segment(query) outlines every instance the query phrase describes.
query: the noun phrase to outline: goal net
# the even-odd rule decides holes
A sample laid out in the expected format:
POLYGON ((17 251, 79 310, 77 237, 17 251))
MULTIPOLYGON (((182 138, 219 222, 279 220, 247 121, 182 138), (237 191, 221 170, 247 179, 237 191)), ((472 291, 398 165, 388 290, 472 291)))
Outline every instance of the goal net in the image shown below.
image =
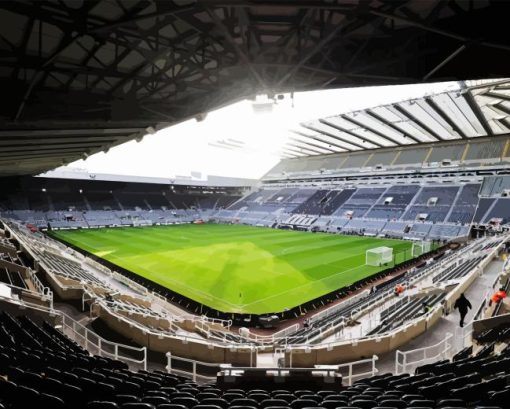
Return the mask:
POLYGON ((392 262, 393 258, 393 248, 387 247, 378 247, 376 248, 370 249, 366 251, 366 265, 375 266, 380 266, 387 263, 392 262))
POLYGON ((431 250, 431 242, 429 241, 420 241, 418 242, 413 242, 412 251, 412 256, 415 257, 419 257, 419 256, 428 252, 431 250))

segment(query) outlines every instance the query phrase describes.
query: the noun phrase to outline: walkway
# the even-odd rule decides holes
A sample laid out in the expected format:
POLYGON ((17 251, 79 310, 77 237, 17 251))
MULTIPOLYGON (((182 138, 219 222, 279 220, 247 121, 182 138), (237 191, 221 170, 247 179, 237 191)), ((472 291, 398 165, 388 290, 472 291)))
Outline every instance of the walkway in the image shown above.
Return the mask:
MULTIPOLYGON (((455 309, 447 316, 442 317, 432 328, 400 348, 401 351, 407 351, 437 344, 444 339, 447 333, 455 334, 459 327, 459 314, 455 309)), ((487 291, 488 287, 492 286, 493 282, 503 269, 503 262, 499 260, 494 260, 487 266, 483 275, 477 278, 465 293, 466 296, 471 303, 473 307, 469 312, 466 318, 466 322, 470 322, 474 314, 480 306, 487 291)), ((392 351, 379 357, 377 365, 379 373, 391 372, 395 372, 395 359, 396 351, 392 351)))

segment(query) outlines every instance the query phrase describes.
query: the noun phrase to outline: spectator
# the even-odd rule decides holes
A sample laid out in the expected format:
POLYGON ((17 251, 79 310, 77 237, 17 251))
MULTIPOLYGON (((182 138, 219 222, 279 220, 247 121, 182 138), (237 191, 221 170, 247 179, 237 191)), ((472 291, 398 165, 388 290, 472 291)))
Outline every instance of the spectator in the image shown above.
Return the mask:
POLYGON ((501 287, 499 290, 492 295, 490 300, 489 302, 489 306, 493 305, 492 304, 492 303, 497 304, 507 297, 507 294, 505 288, 501 287))
POLYGON ((398 297, 401 294, 405 291, 405 287, 401 284, 397 284, 395 288, 394 294, 398 297))
POLYGON ((466 314, 467 316, 468 309, 471 309, 472 307, 471 303, 468 301, 463 292, 458 299, 456 301, 454 305, 454 308, 459 310, 460 316, 460 327, 464 327, 464 321, 466 314))

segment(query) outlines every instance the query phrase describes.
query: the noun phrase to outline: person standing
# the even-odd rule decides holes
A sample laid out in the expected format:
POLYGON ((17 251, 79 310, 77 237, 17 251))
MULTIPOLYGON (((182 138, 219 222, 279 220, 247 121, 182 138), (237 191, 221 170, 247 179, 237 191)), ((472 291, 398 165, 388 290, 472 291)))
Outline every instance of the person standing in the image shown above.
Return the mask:
POLYGON ((460 327, 464 327, 464 321, 466 314, 467 316, 468 309, 472 309, 472 306, 468 299, 465 296, 463 292, 458 299, 456 301, 454 305, 454 309, 458 309, 460 314, 460 327))

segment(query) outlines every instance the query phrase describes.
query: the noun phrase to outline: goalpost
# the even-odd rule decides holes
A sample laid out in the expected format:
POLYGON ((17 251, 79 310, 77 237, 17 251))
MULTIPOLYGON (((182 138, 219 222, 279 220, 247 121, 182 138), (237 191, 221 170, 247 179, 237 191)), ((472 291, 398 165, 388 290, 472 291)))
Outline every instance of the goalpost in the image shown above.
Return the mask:
POLYGON ((412 251, 412 256, 415 257, 419 257, 419 256, 428 252, 431 251, 432 246, 430 241, 416 241, 418 242, 413 242, 412 251))
POLYGON ((393 261, 393 248, 387 247, 376 247, 378 248, 373 248, 366 251, 366 265, 375 266, 379 266, 393 261))

